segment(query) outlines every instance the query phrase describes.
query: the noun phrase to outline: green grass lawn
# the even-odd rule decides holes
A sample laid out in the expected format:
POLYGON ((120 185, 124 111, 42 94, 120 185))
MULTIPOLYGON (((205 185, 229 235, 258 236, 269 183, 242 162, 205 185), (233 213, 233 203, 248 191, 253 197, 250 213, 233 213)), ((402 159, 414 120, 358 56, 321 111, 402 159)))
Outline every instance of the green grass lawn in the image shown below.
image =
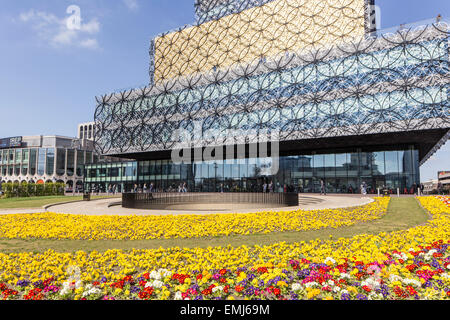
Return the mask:
POLYGON ((129 250, 134 249, 146 249, 176 247, 204 247, 214 246, 267 245, 283 241, 290 243, 320 239, 329 239, 331 235, 334 239, 351 237, 360 234, 375 234, 406 229, 424 224, 429 220, 430 216, 419 204, 415 198, 392 198, 386 215, 380 219, 375 221, 359 223, 352 226, 335 229, 330 228, 315 231, 285 232, 265 234, 243 235, 189 239, 165 239, 129 241, 125 240, 86 241, 80 240, 42 240, 0 239, 0 252, 6 253, 19 252, 43 252, 49 249, 61 252, 74 252, 80 250, 89 252, 95 250, 101 252, 111 249, 129 250))
MULTIPOLYGON (((46 205, 70 201, 77 201, 82 200, 82 196, 47 196, 43 197, 36 197, 20 198, 16 198, 0 199, 0 209, 20 209, 37 208, 41 208, 46 205)), ((106 196, 92 196, 91 199, 98 199, 107 198, 106 196)))

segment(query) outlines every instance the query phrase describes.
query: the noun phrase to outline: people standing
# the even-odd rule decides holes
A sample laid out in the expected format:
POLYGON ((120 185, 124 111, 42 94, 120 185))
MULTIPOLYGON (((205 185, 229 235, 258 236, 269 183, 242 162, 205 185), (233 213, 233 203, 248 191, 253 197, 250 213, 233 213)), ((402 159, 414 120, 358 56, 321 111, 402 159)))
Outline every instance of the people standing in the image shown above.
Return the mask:
POLYGON ((436 23, 440 23, 442 19, 442 18, 441 14, 437 14, 439 15, 436 17, 436 23))
POLYGON ((363 195, 366 195, 367 193, 367 187, 365 182, 363 181, 361 185, 361 191, 363 195))
POLYGON ((271 194, 274 190, 273 189, 273 182, 271 181, 269 185, 269 191, 271 194))
POLYGON ((266 193, 267 192, 267 188, 268 186, 266 182, 263 184, 263 193, 266 193))
POLYGON ((147 184, 144 184, 143 188, 143 192, 146 193, 147 193, 147 184))

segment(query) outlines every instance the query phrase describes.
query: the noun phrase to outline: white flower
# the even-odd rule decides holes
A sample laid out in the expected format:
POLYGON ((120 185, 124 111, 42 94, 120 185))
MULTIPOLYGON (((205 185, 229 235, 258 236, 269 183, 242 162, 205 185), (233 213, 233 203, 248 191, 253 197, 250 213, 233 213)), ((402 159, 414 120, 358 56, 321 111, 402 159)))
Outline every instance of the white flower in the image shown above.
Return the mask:
POLYGON ((337 286, 336 285, 333 289, 333 292, 336 293, 340 292, 341 290, 341 288, 337 286))
POLYGON ((161 277, 160 273, 156 271, 152 271, 150 274, 150 278, 152 279, 159 280, 161 279, 161 277))
POLYGON ((301 290, 302 287, 301 284, 297 283, 293 283, 292 285, 292 289, 293 291, 297 291, 301 290))
POLYGON ((389 277, 390 282, 401 281, 402 281, 402 278, 400 276, 393 274, 392 273, 389 277))
POLYGON ((347 273, 341 273, 340 276, 341 279, 349 279, 352 277, 347 273))
POLYGON ((318 283, 316 282, 309 282, 305 284, 305 287, 313 287, 318 285, 318 283))
POLYGON ((175 298, 173 299, 178 300, 182 300, 182 293, 179 291, 175 293, 175 298))
POLYGON ((402 280, 403 284, 407 285, 416 286, 414 287, 419 287, 421 286, 421 282, 417 280, 413 279, 404 279, 402 280))
POLYGON ((331 257, 327 257, 324 262, 326 264, 328 264, 328 262, 332 262, 330 263, 334 265, 336 262, 332 257, 331 257))
POLYGON ((433 259, 433 254, 438 252, 436 251, 438 250, 433 249, 431 250, 427 253, 425 254, 424 259, 425 261, 429 261, 433 259))
MULTIPOLYGON (((172 272, 166 269, 159 269, 158 272, 161 276, 162 274, 162 277, 167 278, 165 277, 170 277, 172 276, 172 272)), ((161 279, 156 279, 159 280, 161 279)))
POLYGON ((219 292, 223 291, 224 288, 221 286, 216 286, 218 287, 214 287, 212 290, 213 293, 215 293, 219 291, 219 292))
POLYGON ((380 286, 379 280, 380 279, 371 277, 361 282, 361 286, 366 286, 372 289, 378 289, 380 286))
POLYGON ((92 286, 93 285, 90 285, 86 286, 87 291, 83 292, 82 296, 85 297, 92 295, 99 294, 101 293, 101 290, 97 288, 92 286))
POLYGON ((154 288, 159 289, 165 284, 162 281, 158 280, 154 280, 152 286, 154 288))

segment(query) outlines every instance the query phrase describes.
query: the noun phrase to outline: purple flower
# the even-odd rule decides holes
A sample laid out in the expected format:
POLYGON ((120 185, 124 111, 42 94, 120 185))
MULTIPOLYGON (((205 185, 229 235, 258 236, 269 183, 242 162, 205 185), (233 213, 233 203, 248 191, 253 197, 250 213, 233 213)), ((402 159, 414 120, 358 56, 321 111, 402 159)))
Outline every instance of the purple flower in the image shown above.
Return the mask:
POLYGON ((366 296, 362 294, 359 294, 355 297, 359 300, 368 300, 367 296, 366 296))
POLYGON ((29 281, 25 280, 19 280, 16 284, 16 286, 25 287, 27 287, 30 283, 29 281))
POLYGON ((351 300, 351 298, 349 294, 347 293, 343 293, 341 296, 341 300, 351 300))

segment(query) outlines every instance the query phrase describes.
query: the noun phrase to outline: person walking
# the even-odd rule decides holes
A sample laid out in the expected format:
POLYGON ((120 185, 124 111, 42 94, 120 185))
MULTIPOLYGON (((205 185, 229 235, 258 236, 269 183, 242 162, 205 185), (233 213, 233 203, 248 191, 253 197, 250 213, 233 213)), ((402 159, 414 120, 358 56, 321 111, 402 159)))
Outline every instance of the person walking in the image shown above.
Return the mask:
POLYGON ((144 184, 143 188, 143 192, 146 193, 147 193, 147 188, 148 190, 147 185, 148 184, 144 184))
POLYGON ((321 188, 321 195, 326 195, 326 189, 325 184, 323 179, 320 180, 321 188))
POLYGON ((263 185, 263 193, 266 193, 267 191, 267 185, 266 181, 263 185))
POLYGON ((273 189, 273 182, 271 181, 269 185, 269 191, 271 194, 274 190, 273 189))
POLYGON ((436 17, 436 23, 440 23, 442 19, 442 18, 441 14, 437 14, 439 15, 436 17))

